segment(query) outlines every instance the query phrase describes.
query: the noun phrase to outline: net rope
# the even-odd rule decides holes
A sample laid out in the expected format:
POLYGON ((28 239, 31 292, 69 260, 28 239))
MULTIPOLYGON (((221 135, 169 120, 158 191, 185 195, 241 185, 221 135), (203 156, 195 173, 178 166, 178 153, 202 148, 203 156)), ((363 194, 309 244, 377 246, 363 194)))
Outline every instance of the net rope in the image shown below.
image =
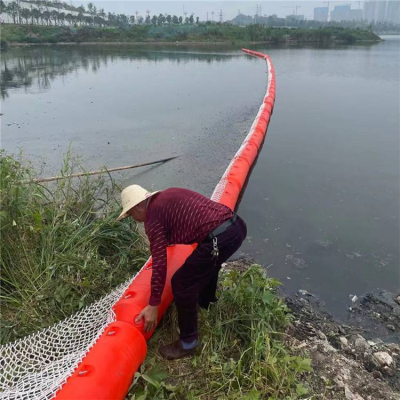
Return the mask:
MULTIPOLYGON (((51 399, 56 392, 60 389, 101 335, 108 324, 116 320, 112 307, 119 299, 140 272, 135 276, 119 286, 107 295, 81 311, 52 326, 14 342, 1 346, 0 351, 0 388, 2 400, 40 400, 51 399)), ((146 268, 147 262, 142 268, 146 268)))
MULTIPOLYGON (((140 270, 134 277, 119 286, 107 295, 81 311, 52 326, 14 342, 4 345, 0 347, 0 400, 47 400, 53 398, 55 394, 65 383, 88 352, 97 341, 108 324, 115 321, 115 317, 112 307, 119 299, 140 272, 140 270)), ((241 146, 235 155, 215 189, 211 199, 218 202, 224 192, 227 182, 227 177, 234 162, 242 153, 252 134, 266 105, 262 103, 256 118, 241 146)), ((271 79, 270 69, 271 65, 267 57, 268 81, 266 96, 268 96, 271 79)), ((149 261, 142 268, 146 268, 149 261)))

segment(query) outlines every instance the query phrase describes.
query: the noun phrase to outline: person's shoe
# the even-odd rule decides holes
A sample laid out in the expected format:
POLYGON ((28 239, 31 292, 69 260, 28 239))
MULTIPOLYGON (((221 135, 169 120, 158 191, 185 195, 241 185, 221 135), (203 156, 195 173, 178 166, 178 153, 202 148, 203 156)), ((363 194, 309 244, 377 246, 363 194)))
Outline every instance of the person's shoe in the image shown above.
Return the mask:
POLYGON ((159 351, 160 355, 164 358, 168 360, 174 360, 192 356, 195 355, 198 345, 198 343, 196 347, 187 350, 183 349, 182 344, 180 339, 178 339, 178 340, 170 344, 160 346, 159 351))

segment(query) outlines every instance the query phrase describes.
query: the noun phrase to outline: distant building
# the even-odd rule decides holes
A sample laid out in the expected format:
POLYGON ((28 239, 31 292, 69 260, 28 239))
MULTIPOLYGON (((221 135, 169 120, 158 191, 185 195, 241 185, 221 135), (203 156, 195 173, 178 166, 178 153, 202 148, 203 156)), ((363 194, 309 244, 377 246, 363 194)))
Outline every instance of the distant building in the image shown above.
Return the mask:
POLYGON ((297 15, 293 14, 293 15, 286 16, 286 19, 288 22, 293 21, 291 22, 295 21, 295 22, 299 21, 303 21, 305 20, 305 16, 303 15, 297 15))
POLYGON ((379 22, 384 22, 386 19, 387 12, 387 8, 388 2, 386 1, 379 1, 377 2, 376 13, 376 21, 379 22))
POLYGON ((252 24, 254 22, 253 17, 244 15, 245 14, 239 14, 231 21, 230 22, 234 25, 236 25, 243 26, 252 24))
POLYGON ((383 22, 400 23, 400 4, 399 0, 392 0, 388 1, 366 1, 364 4, 364 19, 370 22, 383 22))
POLYGON ((373 22, 376 20, 375 11, 377 3, 376 1, 368 1, 364 3, 364 19, 368 21, 369 22, 373 22))
POLYGON ((350 17, 351 11, 351 5, 341 5, 339 6, 335 6, 333 11, 331 11, 330 16, 330 20, 333 21, 339 22, 344 21, 350 21, 351 19, 351 15, 350 17))
POLYGON ((350 20, 353 21, 361 21, 363 18, 363 10, 359 9, 355 9, 357 10, 350 10, 350 20))
POLYGON ((327 22, 328 18, 329 8, 327 7, 317 7, 315 8, 314 9, 314 20, 317 21, 323 22, 327 22))
POLYGON ((396 0, 394 1, 388 1, 387 14, 387 22, 390 22, 396 24, 400 24, 400 1, 396 0))

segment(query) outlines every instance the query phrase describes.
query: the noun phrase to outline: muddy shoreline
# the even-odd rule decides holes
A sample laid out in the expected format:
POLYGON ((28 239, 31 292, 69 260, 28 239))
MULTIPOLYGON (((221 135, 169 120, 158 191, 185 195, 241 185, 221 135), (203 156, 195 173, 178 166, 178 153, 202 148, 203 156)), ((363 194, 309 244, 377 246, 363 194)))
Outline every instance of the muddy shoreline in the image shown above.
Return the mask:
MULTIPOLYGON (((320 300, 312 294, 301 290, 294 296, 288 296, 282 288, 279 293, 291 311, 293 318, 288 334, 288 343, 294 352, 305 353, 311 358, 313 370, 307 384, 311 392, 316 395, 315 399, 334 400, 400 400, 400 295, 383 290, 377 290, 354 301, 353 306, 349 308, 347 321, 339 321, 330 314, 320 300)), ((242 259, 227 263, 229 268, 246 269, 254 260, 242 259)))
MULTIPOLYGON (((286 298, 287 303, 294 316, 294 320, 290 330, 290 338, 292 347, 299 350, 306 351, 312 360, 313 370, 311 384, 312 390, 324 399, 343 400, 389 400, 400 399, 400 373, 399 318, 400 305, 394 300, 395 305, 391 310, 389 305, 375 294, 368 294, 350 311, 358 316, 351 325, 344 324, 332 318, 318 300, 309 295, 300 295, 294 298, 286 298), (396 334, 379 337, 374 336, 389 320, 396 329, 396 334), (371 319, 372 312, 380 315, 371 319)), ((391 298, 396 299, 395 295, 391 294, 391 298)))

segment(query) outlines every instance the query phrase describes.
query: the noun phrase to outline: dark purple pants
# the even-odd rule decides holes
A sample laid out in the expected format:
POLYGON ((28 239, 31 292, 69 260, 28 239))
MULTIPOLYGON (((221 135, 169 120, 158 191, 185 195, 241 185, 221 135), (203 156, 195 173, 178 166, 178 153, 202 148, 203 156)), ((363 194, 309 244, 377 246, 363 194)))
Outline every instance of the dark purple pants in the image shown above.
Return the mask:
POLYGON ((181 340, 190 343, 198 338, 197 320, 198 318, 198 304, 206 308, 212 302, 216 300, 215 295, 217 286, 218 276, 222 264, 230 258, 240 247, 247 234, 246 223, 238 216, 235 222, 222 233, 217 236, 219 253, 218 257, 212 256, 213 245, 212 241, 205 241, 199 244, 195 251, 188 257, 183 265, 173 276, 171 281, 174 298, 178 313, 178 319, 181 340))

